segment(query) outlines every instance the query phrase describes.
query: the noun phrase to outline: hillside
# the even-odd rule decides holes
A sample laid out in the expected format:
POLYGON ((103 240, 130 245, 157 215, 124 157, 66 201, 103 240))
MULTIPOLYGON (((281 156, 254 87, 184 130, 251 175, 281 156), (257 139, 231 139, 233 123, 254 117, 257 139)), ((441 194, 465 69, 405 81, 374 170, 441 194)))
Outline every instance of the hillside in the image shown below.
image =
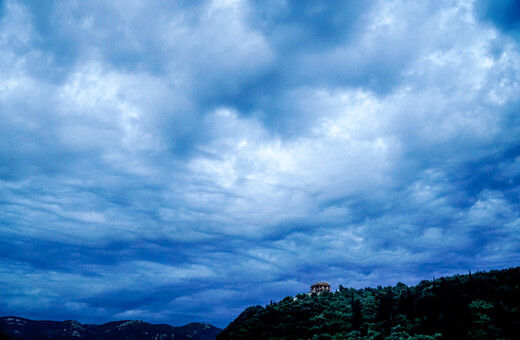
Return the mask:
POLYGON ((107 340, 139 339, 144 340, 174 339, 179 340, 213 340, 222 329, 203 323, 193 323, 179 327, 174 327, 169 325, 163 324, 154 325, 141 321, 132 320, 111 322, 100 325, 82 324, 76 321, 37 321, 16 317, 0 317, 0 340, 8 339, 13 340, 21 339, 28 340, 36 339, 41 340, 45 339, 68 340, 72 339, 107 340))
POLYGON ((216 338, 221 340, 226 339, 517 339, 520 332, 520 267, 509 269, 446 277, 429 281, 422 281, 418 285, 409 287, 402 283, 392 287, 383 287, 359 289, 341 287, 336 293, 324 292, 318 295, 300 294, 295 297, 287 297, 281 301, 264 307, 260 306, 249 307, 232 322, 216 338))

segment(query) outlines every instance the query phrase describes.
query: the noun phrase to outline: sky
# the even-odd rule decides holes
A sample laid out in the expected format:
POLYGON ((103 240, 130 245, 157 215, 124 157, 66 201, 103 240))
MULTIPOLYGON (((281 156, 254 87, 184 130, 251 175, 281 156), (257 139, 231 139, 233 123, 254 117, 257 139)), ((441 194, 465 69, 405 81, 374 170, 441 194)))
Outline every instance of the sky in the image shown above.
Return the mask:
POLYGON ((423 279, 520 265, 520 3, 513 0, 405 0, 355 1, 238 0, 176 1, 57 0, 39 1, 0 0, 0 315, 97 323, 128 319, 177 325, 204 321, 223 328, 248 306, 262 305, 304 292, 316 281, 357 288, 393 285, 400 281, 413 286, 423 279))

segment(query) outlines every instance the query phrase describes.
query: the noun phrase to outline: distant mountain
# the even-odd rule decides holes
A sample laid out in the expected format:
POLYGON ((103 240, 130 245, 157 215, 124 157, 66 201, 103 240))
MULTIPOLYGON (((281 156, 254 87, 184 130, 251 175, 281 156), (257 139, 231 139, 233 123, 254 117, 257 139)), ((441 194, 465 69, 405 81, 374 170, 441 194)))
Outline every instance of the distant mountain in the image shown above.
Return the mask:
POLYGON ((520 339, 520 267, 507 269, 446 277, 429 281, 424 280, 414 287, 399 283, 395 286, 359 289, 340 287, 339 291, 308 294, 300 294, 266 306, 254 306, 246 309, 217 336, 218 340, 231 339, 391 339, 427 340, 442 339, 520 339))
POLYGON ((35 321, 18 317, 0 317, 0 340, 16 340, 20 339, 29 340, 45 340, 49 339, 64 340, 79 339, 94 340, 164 340, 168 339, 183 340, 213 340, 221 330, 209 324, 201 323, 191 323, 187 325, 179 327, 175 327, 164 324, 159 324, 155 325, 141 321, 132 320, 111 322, 100 325, 84 324, 72 320, 60 322, 56 321, 35 321))

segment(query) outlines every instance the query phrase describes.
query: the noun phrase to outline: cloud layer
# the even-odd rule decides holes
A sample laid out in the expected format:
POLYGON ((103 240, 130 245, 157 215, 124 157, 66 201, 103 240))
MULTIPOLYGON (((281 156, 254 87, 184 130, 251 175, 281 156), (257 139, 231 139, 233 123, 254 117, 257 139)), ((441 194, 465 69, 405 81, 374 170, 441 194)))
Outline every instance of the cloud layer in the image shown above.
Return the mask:
POLYGON ((104 1, 48 1, 41 3, 2 2, 0 13, 0 262, 0 312, 39 319, 75 319, 85 322, 103 322, 115 319, 140 319, 177 325, 202 320, 224 327, 245 307, 305 292, 316 280, 357 287, 404 282, 411 284, 428 277, 520 265, 519 209, 520 179, 520 54, 518 5, 512 2, 470 1, 421 2, 395 1, 352 2, 332 1, 230 1, 104 1))

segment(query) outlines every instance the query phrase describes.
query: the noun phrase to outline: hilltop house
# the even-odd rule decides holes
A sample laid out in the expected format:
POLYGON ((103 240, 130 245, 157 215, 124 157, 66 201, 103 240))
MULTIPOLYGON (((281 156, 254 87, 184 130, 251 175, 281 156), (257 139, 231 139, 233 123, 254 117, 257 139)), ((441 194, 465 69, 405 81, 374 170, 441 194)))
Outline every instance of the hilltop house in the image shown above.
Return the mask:
POLYGON ((318 294, 324 291, 331 291, 330 284, 329 284, 326 282, 318 282, 310 286, 311 290, 310 293, 316 293, 318 294))

